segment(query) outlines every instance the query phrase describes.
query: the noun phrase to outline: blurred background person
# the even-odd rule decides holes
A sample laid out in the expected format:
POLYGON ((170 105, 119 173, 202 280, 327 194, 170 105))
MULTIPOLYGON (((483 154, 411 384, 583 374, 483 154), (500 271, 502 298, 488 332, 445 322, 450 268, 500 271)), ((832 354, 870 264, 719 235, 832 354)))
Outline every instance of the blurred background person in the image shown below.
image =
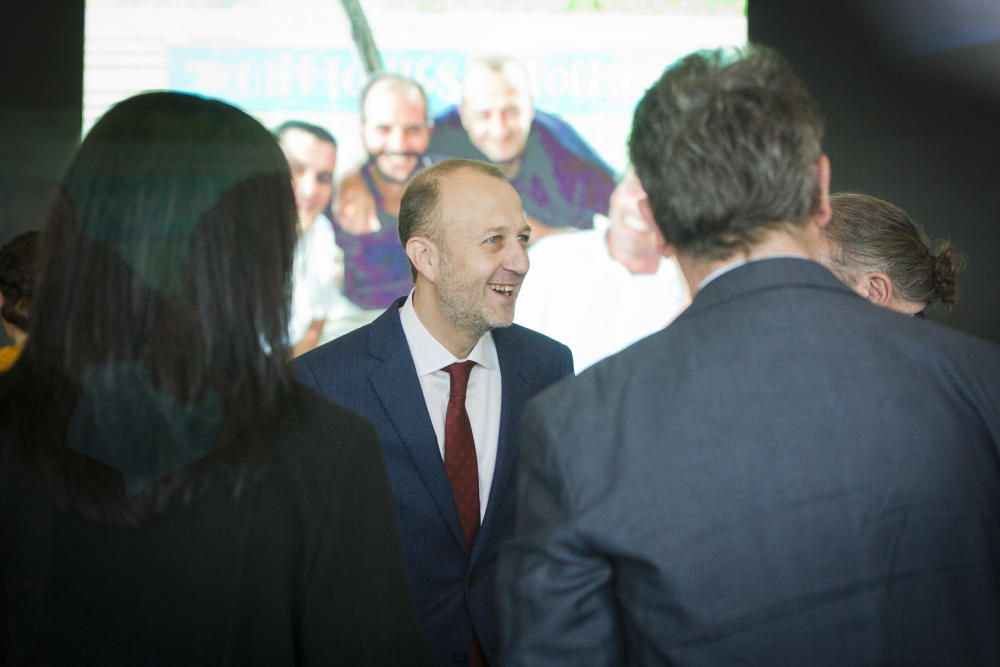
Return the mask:
POLYGON ((511 57, 494 56, 473 59, 466 68, 462 82, 462 99, 459 105, 448 108, 434 119, 435 130, 430 143, 431 154, 489 161, 501 168, 522 198, 534 241, 554 231, 570 228, 591 229, 594 213, 606 214, 615 180, 612 170, 572 127, 557 116, 535 109, 528 75, 521 64, 511 57))
POLYGON ((333 227, 325 213, 331 200, 337 155, 337 142, 331 133, 322 127, 299 120, 290 120, 283 123, 274 131, 290 167, 298 217, 298 238, 295 248, 292 279, 292 296, 289 326, 289 340, 292 346, 291 356, 297 356, 316 346, 322 334, 326 321, 339 298, 338 276, 342 269, 342 256, 335 242, 333 227))
POLYGON ((0 347, 0 372, 8 370, 16 361, 28 337, 28 313, 37 267, 37 258, 40 235, 39 231, 28 231, 19 235, 0 248, 0 319, 5 333, 13 344, 0 347))
POLYGON ((964 266, 964 258, 946 240, 936 243, 934 249, 922 229, 899 207, 871 195, 851 193, 831 195, 832 218, 826 227, 819 258, 839 279, 870 302, 905 314, 922 316, 927 306, 938 303, 948 310, 956 301, 957 275, 964 266))
POLYGON ((429 120, 426 92, 416 81, 397 74, 384 72, 374 75, 362 90, 360 98, 362 143, 368 157, 365 163, 345 176, 340 185, 336 208, 337 242, 344 254, 343 294, 349 302, 343 316, 342 333, 370 322, 396 299, 409 293, 413 286, 410 264, 399 242, 398 227, 399 208, 403 192, 412 177, 430 163, 427 153, 432 127, 429 120))
POLYGON ((571 348, 577 374, 589 366, 669 324, 690 302, 687 284, 672 254, 655 225, 644 219, 639 210, 639 203, 646 195, 633 170, 629 168, 611 196, 609 216, 594 214, 594 229, 550 236, 529 247, 532 268, 524 281, 517 305, 516 322, 555 338, 571 348))
POLYGON ((413 606, 408 595, 385 470, 373 428, 352 413, 327 403, 291 380, 286 360, 288 289, 296 239, 296 209, 288 166, 273 136, 253 118, 222 102, 176 93, 146 93, 117 104, 96 124, 72 158, 62 186, 67 206, 54 209, 43 238, 39 282, 32 302, 32 331, 19 364, 0 378, 0 623, 5 664, 175 665, 188 664, 406 664, 423 660, 413 606))

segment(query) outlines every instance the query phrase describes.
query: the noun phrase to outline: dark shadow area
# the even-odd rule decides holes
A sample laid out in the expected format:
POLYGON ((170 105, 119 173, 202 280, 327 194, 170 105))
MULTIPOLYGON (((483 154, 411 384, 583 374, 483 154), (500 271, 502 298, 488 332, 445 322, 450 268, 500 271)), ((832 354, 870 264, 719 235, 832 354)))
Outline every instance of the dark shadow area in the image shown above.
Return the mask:
POLYGON ((996 185, 996 162, 1000 144, 996 123, 1000 117, 999 70, 989 64, 1000 64, 1000 42, 994 40, 920 55, 904 50, 860 2, 789 3, 772 0, 750 0, 749 27, 751 40, 771 45, 788 57, 818 101, 827 123, 826 147, 832 161, 833 191, 863 191, 900 205, 934 238, 950 238, 968 258, 969 267, 960 278, 958 303, 950 313, 930 312, 930 318, 1000 343, 1000 190, 996 185))
MULTIPOLYGON (((57 184, 71 154, 78 142, 81 129, 83 86, 84 0, 37 0, 33 2, 18 2, 4 8, 4 20, 0 29, 0 59, 3 84, 0 88, 0 244, 25 231, 42 228, 57 184)), ((0 330, 0 344, 6 344, 6 336, 0 330)))

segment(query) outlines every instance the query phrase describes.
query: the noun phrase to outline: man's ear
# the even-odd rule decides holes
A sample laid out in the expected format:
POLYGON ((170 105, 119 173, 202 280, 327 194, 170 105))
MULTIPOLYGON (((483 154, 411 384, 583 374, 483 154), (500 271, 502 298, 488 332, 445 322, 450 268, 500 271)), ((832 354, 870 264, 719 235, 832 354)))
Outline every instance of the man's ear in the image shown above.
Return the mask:
POLYGON ((407 240, 405 251, 410 261, 420 276, 432 283, 435 283, 440 266, 439 251, 435 243, 426 237, 414 236, 407 240))
POLYGON ((825 155, 821 155, 816 164, 817 180, 819 187, 819 200, 817 208, 814 212, 812 218, 815 223, 821 228, 826 226, 832 215, 832 210, 830 202, 830 190, 831 170, 829 158, 825 155))
POLYGON ((881 307, 888 307, 893 298, 893 288, 892 283, 887 274, 880 272, 869 272, 862 277, 861 284, 862 295, 870 302, 881 307))
POLYGON ((658 248, 662 257, 669 258, 675 256, 677 253, 676 247, 665 240, 659 227, 654 224, 653 228, 655 235, 658 248))
POLYGON ((676 247, 665 240, 661 227, 656 222, 647 196, 645 196, 637 200, 638 209, 644 221, 655 229, 661 256, 669 258, 676 255, 676 247))

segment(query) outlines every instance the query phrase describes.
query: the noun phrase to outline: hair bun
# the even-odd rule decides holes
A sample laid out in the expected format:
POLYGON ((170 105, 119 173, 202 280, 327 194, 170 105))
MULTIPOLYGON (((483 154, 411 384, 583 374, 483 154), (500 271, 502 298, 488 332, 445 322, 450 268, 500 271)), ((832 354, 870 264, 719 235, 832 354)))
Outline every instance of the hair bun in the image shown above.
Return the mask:
POLYGON ((957 294, 957 275, 964 267, 964 257, 947 241, 942 241, 939 246, 935 255, 931 255, 931 271, 936 298, 944 307, 949 308, 955 303, 957 294))

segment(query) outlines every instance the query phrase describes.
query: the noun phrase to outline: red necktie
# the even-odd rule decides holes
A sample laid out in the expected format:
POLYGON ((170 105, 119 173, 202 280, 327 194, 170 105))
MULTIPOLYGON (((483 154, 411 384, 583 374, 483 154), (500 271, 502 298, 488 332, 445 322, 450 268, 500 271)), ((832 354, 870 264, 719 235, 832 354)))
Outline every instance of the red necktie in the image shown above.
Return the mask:
POLYGON ((467 548, 471 552, 479 528, 480 516, 478 469, 474 440, 470 421, 465 406, 467 383, 475 361, 466 361, 452 364, 443 369, 450 374, 450 391, 446 414, 444 458, 446 471, 451 486, 467 548))
MULTIPOLYGON (((477 456, 470 422, 465 405, 466 393, 470 372, 476 362, 466 361, 452 364, 445 368, 450 377, 450 390, 445 423, 445 468, 451 486, 467 548, 471 554, 480 523, 480 510, 477 456)), ((474 632, 472 649, 469 658, 469 667, 488 667, 480 642, 474 632)))

